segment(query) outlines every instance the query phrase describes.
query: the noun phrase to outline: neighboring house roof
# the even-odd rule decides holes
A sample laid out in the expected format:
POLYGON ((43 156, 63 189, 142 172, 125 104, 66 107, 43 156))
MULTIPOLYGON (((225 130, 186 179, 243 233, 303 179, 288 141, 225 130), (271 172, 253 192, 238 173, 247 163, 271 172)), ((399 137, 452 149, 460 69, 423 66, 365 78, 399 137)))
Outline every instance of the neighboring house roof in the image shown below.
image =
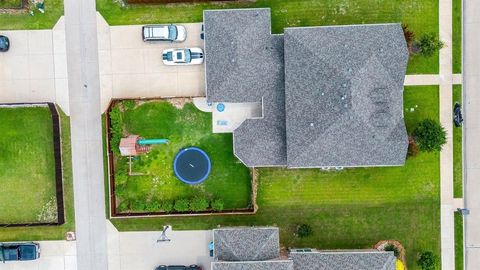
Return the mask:
POLYGON ((291 252, 289 255, 290 259, 293 260, 295 270, 309 270, 313 269, 318 270, 337 270, 341 269, 364 270, 396 270, 396 258, 392 252, 368 251, 331 251, 327 252, 315 251, 313 252, 291 252))
POLYGON ((274 260, 270 261, 261 261, 253 262, 249 261, 245 262, 212 262, 212 270, 294 270, 293 261, 289 260, 274 260))
POLYGON ((384 24, 380 25, 368 25, 292 28, 285 29, 285 59, 287 163, 289 167, 361 166, 402 165, 405 160, 408 142, 403 116, 403 85, 408 57, 406 44, 400 24, 384 24))
POLYGON ((215 261, 264 261, 278 258, 280 250, 279 243, 279 232, 278 228, 264 227, 266 228, 231 228, 217 229, 213 230, 214 254, 215 261))
POLYGON ((403 118, 403 84, 408 58, 408 52, 402 29, 400 24, 365 25, 322 27, 287 28, 284 35, 271 35, 270 9, 204 10, 205 39, 206 93, 208 102, 263 102, 263 119, 247 119, 234 132, 234 154, 248 167, 285 166, 289 167, 368 166, 388 166, 404 164, 408 145, 408 139, 403 118))
POLYGON ((272 35, 270 28, 271 23, 270 9, 242 9, 240 10, 222 10, 204 11, 205 40, 206 89, 208 102, 234 102, 238 103, 253 102, 262 102, 264 116, 260 119, 250 119, 241 124, 234 132, 234 154, 248 166, 284 166, 286 162, 284 70, 283 51, 283 35, 272 35))

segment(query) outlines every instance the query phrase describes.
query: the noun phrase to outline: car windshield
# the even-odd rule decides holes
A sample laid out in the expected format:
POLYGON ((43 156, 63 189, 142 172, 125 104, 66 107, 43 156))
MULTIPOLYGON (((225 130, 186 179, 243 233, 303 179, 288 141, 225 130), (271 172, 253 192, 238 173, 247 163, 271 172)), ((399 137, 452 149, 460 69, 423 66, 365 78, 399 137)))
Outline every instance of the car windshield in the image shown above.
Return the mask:
POLYGON ((177 30, 176 26, 172 25, 169 25, 168 28, 168 39, 173 41, 177 39, 177 30))
POLYGON ((1 245, 0 248, 0 262, 4 262, 5 261, 4 256, 4 249, 1 245))
POLYGON ((185 52, 185 61, 186 63, 190 63, 191 61, 191 51, 188 49, 186 49, 185 52))

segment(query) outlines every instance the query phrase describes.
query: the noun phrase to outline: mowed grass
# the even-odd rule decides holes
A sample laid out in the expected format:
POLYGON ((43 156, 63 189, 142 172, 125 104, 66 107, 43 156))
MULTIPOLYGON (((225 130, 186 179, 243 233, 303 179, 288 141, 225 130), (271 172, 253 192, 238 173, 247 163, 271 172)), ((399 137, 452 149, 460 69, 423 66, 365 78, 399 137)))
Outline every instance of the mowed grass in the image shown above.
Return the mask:
POLYGON ((22 0, 0 0, 0 8, 17 8, 21 7, 21 4, 22 0))
MULTIPOLYGON (((57 106, 61 120, 62 157, 63 175, 64 179, 63 186, 64 195, 65 217, 66 221, 64 225, 60 226, 21 227, 7 228, 0 228, 0 241, 27 241, 50 240, 60 240, 65 238, 65 233, 69 231, 74 231, 75 225, 74 220, 73 187, 70 138, 70 124, 69 119, 57 106)), ((36 189, 31 188, 30 193, 36 189)), ((49 124, 51 127, 51 119, 49 124)))
POLYGON ((452 0, 453 7, 452 28, 452 39, 453 61, 453 73, 462 73, 462 0, 452 0))
MULTIPOLYGON (((175 230, 210 229, 220 226, 276 226, 280 228, 282 245, 286 247, 307 247, 325 249, 344 249, 371 248, 378 241, 384 239, 397 239, 407 248, 408 269, 418 269, 416 258, 418 252, 431 250, 440 257, 440 209, 439 186, 439 153, 421 153, 417 157, 407 160, 406 165, 402 167, 349 169, 339 172, 326 172, 311 169, 293 170, 269 168, 259 169, 258 198, 259 211, 254 215, 168 218, 114 219, 112 221, 120 231, 151 230, 160 230, 164 224, 171 224, 175 230), (293 235, 295 227, 302 223, 310 224, 313 229, 313 236, 301 239, 293 235)), ((416 107, 414 112, 405 112, 405 121, 410 131, 421 119, 429 118, 439 121, 438 86, 406 87, 404 97, 406 109, 416 107)))
POLYGON ((46 107, 34 107, 30 108, 0 108, 0 121, 1 125, 0 148, 0 223, 4 224, 19 223, 37 223, 37 216, 41 211, 43 206, 56 195, 55 183, 55 167, 53 147, 53 131, 50 110, 46 107))
POLYGON ((143 202, 154 201, 172 201, 180 199, 188 199, 199 196, 211 199, 222 199, 226 210, 251 207, 251 182, 250 171, 233 154, 232 134, 212 134, 211 114, 199 111, 192 103, 186 103, 181 110, 166 101, 156 101, 143 104, 130 111, 124 112, 125 134, 136 134, 146 138, 165 138, 169 140, 168 144, 153 146, 150 153, 139 156, 137 160, 133 161, 133 172, 147 174, 140 176, 129 176, 124 183, 120 182, 121 174, 126 175, 128 171, 128 158, 117 156, 116 177, 116 192, 117 198, 130 204, 134 204, 139 201, 143 202), (211 173, 205 182, 197 185, 188 185, 180 181, 175 175, 173 169, 173 161, 177 153, 182 149, 191 146, 199 147, 209 155, 212 166, 211 173))
POLYGON ((455 211, 454 218, 454 224, 455 252, 455 270, 463 270, 464 268, 464 253, 463 232, 463 217, 460 213, 456 212, 455 211))
MULTIPOLYGON (((322 1, 306 0, 295 0, 283 1, 273 0, 241 1, 230 3, 166 4, 158 5, 127 5, 124 9, 111 0, 97 0, 97 8, 110 25, 161 23, 172 23, 203 22, 203 10, 212 9, 267 7, 272 8, 272 32, 282 34, 284 27, 335 25, 382 23, 405 23, 420 38, 423 34, 433 32, 438 34, 438 0, 398 0, 382 1, 360 0, 326 0, 322 1)), ((411 74, 438 74, 438 53, 428 58, 414 56, 410 59, 407 72, 411 74)))
MULTIPOLYGON (((463 137, 462 139, 463 133, 463 127, 456 127, 453 124, 453 151, 454 165, 453 163, 454 169, 454 198, 463 198, 463 137)), ((453 107, 457 103, 462 104, 462 85, 453 85, 453 107)))
POLYGON ((40 13, 35 7, 34 12, 34 17, 27 13, 29 12, 15 13, 0 13, 0 30, 10 30, 33 29, 48 29, 52 28, 58 20, 63 14, 64 9, 63 0, 45 0, 45 13, 40 13))

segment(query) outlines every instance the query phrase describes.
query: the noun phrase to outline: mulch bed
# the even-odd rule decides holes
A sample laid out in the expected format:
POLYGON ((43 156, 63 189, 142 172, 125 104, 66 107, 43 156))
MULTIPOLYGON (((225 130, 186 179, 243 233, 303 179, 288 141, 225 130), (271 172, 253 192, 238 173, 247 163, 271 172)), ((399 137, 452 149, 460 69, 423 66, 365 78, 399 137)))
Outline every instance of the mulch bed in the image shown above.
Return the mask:
POLYGON ((125 1, 129 4, 159 4, 178 3, 198 3, 217 2, 233 2, 236 0, 223 0, 221 1, 215 0, 170 0, 127 0, 125 1))
POLYGON ((375 244, 374 248, 378 250, 383 251, 386 245, 390 244, 396 247, 396 248, 399 252, 399 257, 398 255, 397 259, 401 260, 404 266, 404 269, 407 270, 406 250, 405 249, 399 241, 395 240, 382 240, 375 244))

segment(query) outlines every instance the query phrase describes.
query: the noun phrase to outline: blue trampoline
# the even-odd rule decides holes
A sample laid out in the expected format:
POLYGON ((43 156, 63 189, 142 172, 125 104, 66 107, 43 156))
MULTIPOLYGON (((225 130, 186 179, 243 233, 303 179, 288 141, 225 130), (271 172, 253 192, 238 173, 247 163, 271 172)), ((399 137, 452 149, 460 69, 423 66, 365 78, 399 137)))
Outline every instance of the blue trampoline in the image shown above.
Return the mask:
POLYGON ((174 160, 173 166, 176 177, 185 183, 192 185, 201 183, 207 179, 210 173, 211 169, 211 163, 209 158, 207 154, 202 150, 196 147, 189 147, 179 151, 174 160))

